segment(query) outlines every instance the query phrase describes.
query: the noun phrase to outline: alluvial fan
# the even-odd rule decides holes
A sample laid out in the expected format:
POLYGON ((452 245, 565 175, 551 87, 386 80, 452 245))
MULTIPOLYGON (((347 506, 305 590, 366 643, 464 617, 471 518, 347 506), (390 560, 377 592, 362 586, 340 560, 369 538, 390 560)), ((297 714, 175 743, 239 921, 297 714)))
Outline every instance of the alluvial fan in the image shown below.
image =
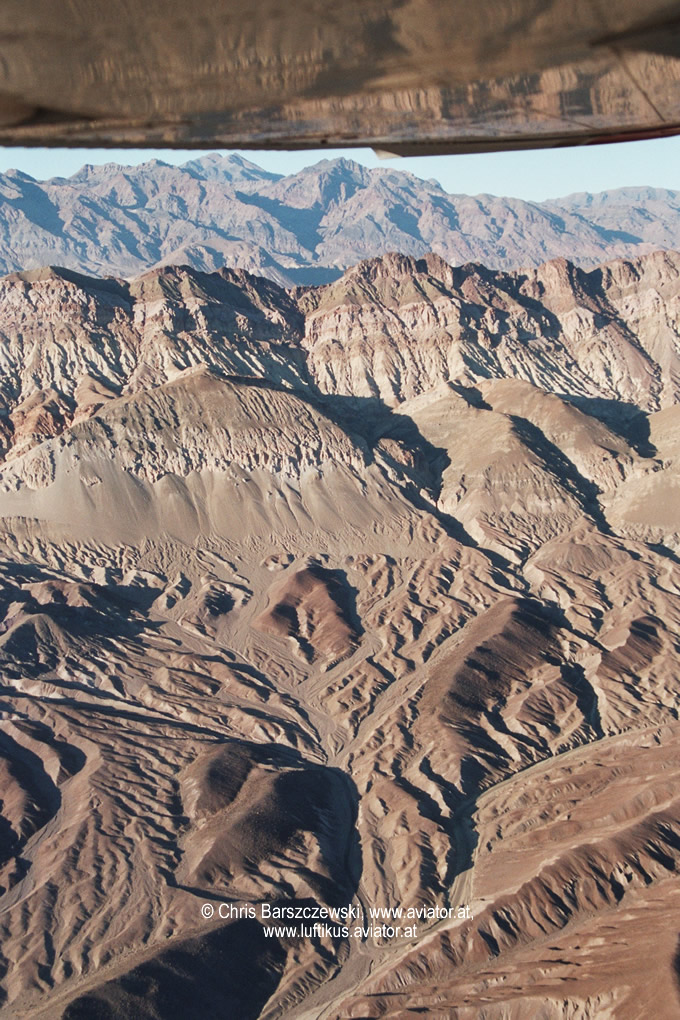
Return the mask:
POLYGON ((0 560, 0 1014, 18 1018, 356 1018, 422 1015, 460 1019, 677 1017, 680 862, 679 637, 680 617, 680 254, 660 252, 586 271, 560 259, 518 274, 393 254, 361 263, 327 286, 289 290, 240 270, 157 269, 131 282, 92 279, 61 268, 19 273, 0 279, 0 560), (270 926, 273 907, 289 910, 287 925, 270 926))

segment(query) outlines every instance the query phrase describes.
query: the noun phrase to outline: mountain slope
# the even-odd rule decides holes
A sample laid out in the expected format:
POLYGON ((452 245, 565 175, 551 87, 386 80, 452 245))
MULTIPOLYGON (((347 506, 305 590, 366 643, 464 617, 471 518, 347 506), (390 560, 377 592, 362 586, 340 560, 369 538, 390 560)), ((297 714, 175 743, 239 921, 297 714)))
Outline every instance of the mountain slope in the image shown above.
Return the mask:
POLYGON ((1 399, 0 526, 0 1016, 33 1020, 229 1016, 294 1020, 422 1014, 519 1020, 526 1016, 634 1019, 645 1013, 667 1020, 677 1016, 677 931, 667 918, 680 896, 680 786, 678 672, 680 518, 676 496, 680 255, 662 252, 585 271, 561 259, 518 274, 395 254, 363 262, 326 286, 289 290, 240 270, 155 269, 130 282, 90 278, 62 268, 16 273, 0 279, 1 399), (268 932, 264 907, 342 909, 355 909, 358 935, 335 923, 268 932), (411 910, 409 929, 386 934, 369 911, 411 910))
POLYGON ((259 273, 285 285, 328 283, 359 260, 395 251, 420 257, 432 250, 454 265, 476 260, 492 268, 511 269, 537 265, 561 255, 586 268, 615 257, 630 257, 661 248, 680 248, 680 198, 676 192, 647 188, 630 188, 594 195, 582 194, 542 203, 483 195, 448 195, 435 180, 425 181, 395 169, 367 169, 348 159, 326 160, 287 177, 269 173, 235 153, 228 157, 206 156, 176 167, 153 160, 139 166, 86 166, 69 179, 55 178, 41 183, 15 170, 0 176, 0 270, 7 272, 57 264, 86 273, 132 277, 158 264, 187 264, 207 272, 226 265, 259 273))

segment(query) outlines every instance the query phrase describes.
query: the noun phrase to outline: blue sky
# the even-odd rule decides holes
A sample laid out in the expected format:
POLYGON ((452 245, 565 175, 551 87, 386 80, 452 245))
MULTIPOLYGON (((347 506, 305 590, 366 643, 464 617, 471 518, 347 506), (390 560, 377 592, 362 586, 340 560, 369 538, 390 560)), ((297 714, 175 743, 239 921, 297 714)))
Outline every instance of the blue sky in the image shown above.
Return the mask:
MULTIPOLYGON (((524 152, 487 153, 479 155, 442 156, 381 160, 369 149, 323 150, 296 152, 242 152, 243 156, 269 170, 285 174, 294 172, 321 159, 347 156, 369 167, 386 166, 411 172, 422 178, 436 178, 448 192, 470 194, 489 193, 539 201, 581 191, 597 192, 619 187, 644 185, 680 190, 680 137, 657 140, 524 152)), ((0 172, 15 167, 39 179, 73 174, 85 163, 119 162, 126 165, 139 163, 154 157, 177 165, 202 154, 196 152, 165 150, 117 150, 0 148, 0 172)))

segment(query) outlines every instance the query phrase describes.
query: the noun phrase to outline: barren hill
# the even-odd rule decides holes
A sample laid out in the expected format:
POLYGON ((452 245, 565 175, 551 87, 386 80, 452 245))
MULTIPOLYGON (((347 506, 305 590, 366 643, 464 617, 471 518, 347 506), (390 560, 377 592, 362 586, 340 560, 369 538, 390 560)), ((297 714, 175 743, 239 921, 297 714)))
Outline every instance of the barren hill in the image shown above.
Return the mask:
MULTIPOLYGON (((460 1018, 672 1018, 678 1014, 676 902, 680 900, 680 765, 678 720, 680 369, 680 255, 669 250, 586 270, 560 258, 520 272, 446 263, 439 255, 390 255, 362 262, 321 287, 287 289, 241 270, 162 266, 133 280, 97 279, 59 268, 15 273, 1 279, 0 691, 0 1015, 15 1018, 318 1018, 436 1016, 460 1018), (400 908, 418 920, 398 935, 264 930, 261 905, 354 907, 368 927, 371 910, 400 908)), ((274 179, 272 202, 295 199, 274 179)))

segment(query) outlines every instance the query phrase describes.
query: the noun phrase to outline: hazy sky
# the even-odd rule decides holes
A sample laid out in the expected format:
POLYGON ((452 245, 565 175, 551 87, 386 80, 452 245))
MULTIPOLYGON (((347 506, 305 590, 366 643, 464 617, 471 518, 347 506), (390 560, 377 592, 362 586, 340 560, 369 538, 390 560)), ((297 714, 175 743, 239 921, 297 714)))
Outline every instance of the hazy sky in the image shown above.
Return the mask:
MULTIPOLYGON (((524 152, 408 158, 382 161, 370 149, 322 150, 302 152, 242 152, 245 157, 271 171, 287 174, 324 159, 344 155, 369 167, 386 166, 411 172, 422 178, 436 178, 448 192, 473 194, 486 193, 538 200, 584 191, 596 192, 619 187, 645 185, 680 190, 680 137, 658 140, 524 152)), ((178 165, 201 154, 197 152, 165 150, 117 150, 0 148, 0 171, 16 167, 38 179, 71 175, 85 163, 115 162, 130 165, 155 157, 178 165)))

